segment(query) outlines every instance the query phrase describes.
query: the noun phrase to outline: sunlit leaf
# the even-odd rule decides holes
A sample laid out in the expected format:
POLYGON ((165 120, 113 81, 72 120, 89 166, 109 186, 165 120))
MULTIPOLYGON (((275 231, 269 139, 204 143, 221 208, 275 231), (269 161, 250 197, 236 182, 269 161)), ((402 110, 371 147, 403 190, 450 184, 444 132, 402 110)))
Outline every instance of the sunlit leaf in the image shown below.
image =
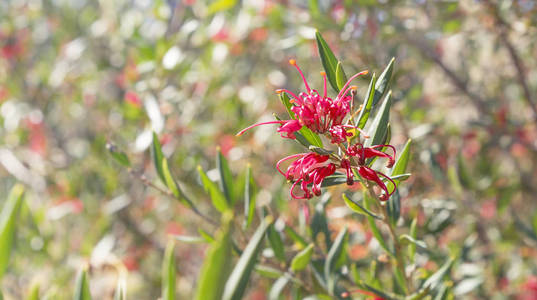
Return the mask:
MULTIPOLYGON (((417 218, 414 218, 410 226, 409 235, 414 239, 418 238, 417 237, 417 218)), ((416 251, 416 244, 412 244, 412 243, 408 245, 408 248, 409 258, 411 262, 414 262, 414 259, 416 251)))
MULTIPOLYGON (((31 287, 27 297, 26 296, 26 300, 39 300, 39 292, 40 288, 39 284, 33 284, 31 287)), ((1 300, 1 296, 0 299, 1 300)))
POLYGON ((358 203, 348 198, 346 194, 342 194, 344 201, 349 208, 353 211, 359 214, 372 217, 376 219, 382 220, 382 217, 370 211, 358 203))
POLYGON ((162 151, 161 145, 157 135, 154 131, 152 134, 153 136, 152 148, 152 153, 153 163, 155 167, 157 174, 161 180, 162 182, 166 184, 166 180, 162 168, 162 162, 164 158, 162 151))
POLYGON ((347 229, 346 227, 340 231, 338 235, 335 239, 327 255, 324 266, 324 274, 328 284, 328 292, 333 293, 335 286, 336 279, 332 274, 344 261, 346 257, 347 235, 347 229))
POLYGON ((272 286, 269 292, 268 296, 268 300, 279 300, 282 293, 285 287, 290 280, 289 275, 285 274, 276 280, 276 281, 272 286))
POLYGON ((282 276, 283 276, 283 274, 280 270, 267 266, 258 264, 258 265, 255 266, 254 270, 259 274, 265 277, 273 279, 276 279, 282 276))
POLYGON ((250 275, 254 267, 262 245, 263 239, 268 228, 272 224, 272 220, 264 218, 254 234, 251 238, 234 268, 225 285, 224 292, 222 298, 224 300, 234 300, 241 299, 246 289, 246 286, 250 278, 250 275))
POLYGON ((234 190, 232 186, 233 182, 232 174, 228 164, 227 160, 223 155, 220 148, 218 148, 217 153, 216 162, 220 177, 219 184, 221 190, 226 198, 228 203, 231 204, 235 201, 232 191, 234 190))
POLYGON ((336 82, 339 90, 341 90, 343 88, 347 81, 348 80, 343 68, 343 67, 340 61, 339 60, 336 66, 336 82))
POLYGON ((211 181, 201 167, 202 166, 198 166, 198 170, 201 180, 202 184, 205 189, 209 194, 213 205, 218 211, 223 212, 229 209, 228 203, 225 197, 222 192, 215 183, 211 181))
POLYGON ((319 53, 323 67, 327 75, 328 81, 332 87, 336 92, 339 92, 339 88, 338 88, 336 72, 338 61, 330 48, 320 33, 316 30, 316 40, 318 48, 319 53))
POLYGON ((232 265, 231 254, 232 249, 231 230, 231 225, 233 217, 231 213, 225 213, 222 218, 222 224, 216 236, 215 240, 211 245, 204 260, 201 270, 195 299, 200 300, 220 300, 223 292, 226 281, 232 265))
POLYGON ((87 272, 87 267, 83 267, 79 272, 76 280, 75 287, 74 300, 91 300, 91 294, 90 292, 88 279, 87 272))
POLYGON ((358 116, 357 121, 357 125, 360 129, 364 128, 368 120, 373 106, 373 102, 375 94, 375 89, 374 87, 376 83, 376 76, 377 75, 373 74, 365 97, 362 106, 362 108, 358 116))
POLYGON ((368 135, 371 137, 364 142, 365 146, 368 147, 374 145, 380 145, 384 139, 387 131, 388 121, 389 123, 390 110, 392 102, 391 97, 391 93, 388 93, 382 105, 379 109, 371 125, 368 130, 368 135))
POLYGON ((175 243, 171 239, 167 245, 165 252, 164 257, 162 268, 162 285, 161 283, 162 291, 162 300, 175 300, 176 280, 176 272, 175 255, 174 251, 175 247, 175 243))
POLYGON ((417 240, 411 236, 406 234, 404 234, 399 237, 399 239, 402 245, 409 244, 413 244, 420 247, 421 248, 426 249, 427 247, 426 243, 424 241, 418 240, 417 240))
POLYGON ((454 262, 454 259, 450 259, 432 275, 422 284, 421 288, 428 288, 431 290, 435 289, 438 284, 442 281, 443 277, 447 275, 450 269, 454 262))
POLYGON ((128 157, 124 152, 120 150, 114 145, 110 143, 107 143, 106 146, 107 149, 113 158, 120 164, 126 167, 130 167, 131 165, 130 161, 128 157))
POLYGON ((382 98, 386 93, 388 90, 392 75, 394 66, 395 58, 392 58, 387 66, 378 78, 375 84, 375 94, 373 100, 372 106, 375 106, 382 98))
POLYGON ((188 207, 194 207, 193 203, 190 200, 182 191, 177 183, 174 178, 173 178, 168 166, 168 162, 166 158, 163 158, 161 164, 161 169, 165 180, 164 184, 165 183, 175 197, 181 201, 182 203, 188 207))
POLYGON ((313 253, 313 249, 314 245, 310 244, 296 255, 291 262, 291 270, 294 272, 300 271, 304 269, 308 264, 310 261, 311 257, 313 253))
POLYGON ((24 187, 18 183, 11 190, 3 207, 0 217, 0 280, 7 269, 10 259, 11 250, 12 250, 15 237, 16 227, 16 223, 23 201, 24 187))
POLYGON ((231 9, 232 8, 237 4, 237 0, 218 0, 213 2, 208 6, 207 11, 207 15, 211 15, 215 13, 231 9))

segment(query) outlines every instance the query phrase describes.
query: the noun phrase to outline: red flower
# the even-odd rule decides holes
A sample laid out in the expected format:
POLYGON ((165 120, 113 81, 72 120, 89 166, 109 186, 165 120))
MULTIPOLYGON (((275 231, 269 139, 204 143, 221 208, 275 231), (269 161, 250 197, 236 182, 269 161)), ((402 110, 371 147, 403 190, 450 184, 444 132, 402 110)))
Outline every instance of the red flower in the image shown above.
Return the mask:
POLYGON ((276 166, 279 172, 286 177, 287 180, 294 181, 290 191, 291 197, 295 199, 307 199, 311 198, 315 195, 319 196, 321 193, 321 186, 322 182, 326 177, 331 175, 335 172, 336 168, 335 164, 329 161, 329 155, 321 155, 312 152, 310 153, 302 153, 289 156, 279 161, 276 166), (298 157, 287 169, 285 173, 281 171, 280 164, 285 161, 298 157), (298 196, 293 193, 294 188, 300 183, 300 189, 304 192, 304 196, 298 196), (311 192, 307 185, 312 185, 311 192))

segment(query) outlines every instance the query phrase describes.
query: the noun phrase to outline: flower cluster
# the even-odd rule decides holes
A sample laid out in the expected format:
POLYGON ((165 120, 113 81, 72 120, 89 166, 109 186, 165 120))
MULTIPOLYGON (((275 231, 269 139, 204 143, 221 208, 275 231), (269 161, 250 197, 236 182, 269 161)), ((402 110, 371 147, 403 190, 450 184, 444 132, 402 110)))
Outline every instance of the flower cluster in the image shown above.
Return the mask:
MULTIPOLYGON (((386 175, 369 167, 368 162, 374 158, 384 158, 388 159, 387 167, 392 167, 395 161, 395 148, 390 145, 375 145, 367 148, 359 139, 353 139, 355 133, 363 133, 360 128, 354 125, 352 116, 358 112, 351 112, 355 87, 349 85, 356 77, 367 74, 367 70, 354 75, 348 80, 334 99, 327 96, 327 78, 325 72, 321 72, 324 85, 322 95, 316 90, 310 87, 302 71, 293 59, 288 62, 297 69, 304 83, 306 91, 296 94, 286 89, 277 90, 278 93, 287 93, 291 98, 292 105, 291 110, 293 119, 272 121, 254 124, 237 133, 238 137, 248 130, 259 125, 274 124, 281 124, 277 130, 283 138, 296 139, 295 133, 305 127, 317 134, 325 136, 342 151, 340 155, 332 154, 321 154, 314 152, 295 154, 284 158, 278 162, 276 166, 278 170, 288 181, 293 182, 290 192, 291 197, 295 199, 308 199, 321 194, 321 184, 326 177, 333 175, 338 170, 346 174, 348 186, 353 184, 355 175, 369 181, 375 182, 383 192, 378 198, 383 201, 387 201, 395 189, 390 192, 384 181, 390 181, 395 186, 393 180, 386 175), (284 173, 280 166, 284 161, 295 159, 284 173), (303 194, 297 195, 294 191, 298 185, 303 194), (383 149, 392 149, 393 155, 383 152, 383 149), (359 141, 351 145, 352 140, 359 141)), ((364 133, 362 138, 369 138, 364 133)))

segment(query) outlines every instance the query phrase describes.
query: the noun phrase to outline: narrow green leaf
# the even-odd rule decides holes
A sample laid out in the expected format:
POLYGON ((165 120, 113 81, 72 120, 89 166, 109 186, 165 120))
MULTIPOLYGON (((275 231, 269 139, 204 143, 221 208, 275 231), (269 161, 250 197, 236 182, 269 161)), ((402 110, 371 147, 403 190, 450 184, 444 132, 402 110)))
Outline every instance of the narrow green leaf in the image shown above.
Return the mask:
POLYGON ((167 245, 165 252, 164 257, 162 268, 162 300, 175 300, 176 280, 176 276, 175 253, 174 254, 175 245, 174 240, 170 240, 167 245))
MULTIPOLYGON (((382 235, 375 222, 375 218, 374 218, 370 216, 366 216, 368 221, 368 223, 373 235, 377 240, 382 248, 391 256, 394 257, 394 253, 389 249, 382 235)), ((364 207, 369 210, 371 205, 372 201, 376 201, 368 195, 368 192, 364 190, 363 195, 364 203, 364 207)))
POLYGON ((178 235, 174 235, 173 238, 178 241, 189 244, 207 243, 208 242, 204 237, 196 236, 178 235))
POLYGON ((205 189, 209 194, 213 205, 218 211, 223 212, 229 209, 228 204, 225 197, 215 183, 211 181, 201 167, 202 166, 198 166, 198 171, 203 185, 205 189))
POLYGON ((283 274, 280 270, 267 266, 258 264, 258 265, 255 266, 254 270, 259 274, 265 277, 273 279, 276 279, 284 275, 283 274))
POLYGON ((162 168, 162 162, 164 158, 162 151, 161 145, 157 135, 154 131, 153 134, 152 151, 153 163, 154 163, 157 174, 163 183, 166 184, 166 180, 162 168))
POLYGON ((298 131, 306 140, 307 140, 310 145, 305 146, 308 147, 311 145, 321 148, 323 148, 323 144, 321 139, 318 134, 315 133, 308 128, 304 126, 298 131))
POLYGON ((435 289, 437 285, 441 282, 443 278, 449 271, 454 261, 454 259, 449 259, 446 263, 432 275, 423 283, 422 288, 428 288, 431 290, 435 289))
POLYGON ((334 291, 335 285, 335 279, 332 273, 343 263, 346 258, 347 234, 347 229, 346 227, 340 231, 338 235, 335 239, 327 255, 324 266, 324 274, 326 279, 328 283, 328 290, 331 295, 334 291))
MULTIPOLYGON (((33 284, 31 287, 27 297, 26 296, 26 300, 39 300, 39 292, 40 288, 39 284, 33 284)), ((1 300, 1 296, 0 298, 1 300)))
POLYGON ((406 234, 404 234, 399 237, 400 242, 404 245, 405 244, 413 244, 420 247, 421 248, 426 249, 427 247, 426 243, 425 242, 421 240, 417 240, 411 236, 406 234))
MULTIPOLYGON (((415 217, 412 222, 410 226, 410 231, 409 229, 410 236, 414 239, 418 238, 417 237, 417 217, 415 217)), ((411 262, 414 262, 414 259, 416 251, 416 245, 414 244, 410 244, 408 245, 408 249, 409 257, 411 262)))
POLYGON ((370 211, 361 205, 348 198, 346 194, 342 194, 344 201, 349 208, 353 211, 357 213, 365 216, 369 216, 379 220, 380 220, 384 219, 382 217, 370 211))
POLYGON ((392 102, 391 97, 391 91, 386 96, 386 98, 382 105, 379 109, 368 131, 370 138, 365 141, 365 146, 369 147, 373 145, 380 145, 386 136, 388 123, 389 121, 390 110, 392 102))
POLYGON ((76 280, 75 287, 74 300, 91 300, 91 295, 89 287, 89 284, 87 276, 87 266, 84 266, 79 272, 76 280))
POLYGON ((290 280, 289 276, 285 273, 284 275, 279 278, 278 278, 269 291, 268 300, 279 300, 282 293, 285 287, 290 280))
POLYGON ((207 232, 201 228, 198 228, 198 232, 200 233, 201 237, 203 237, 207 242, 212 243, 214 240, 214 238, 207 232))
POLYGON ((107 143, 106 146, 107 149, 113 158, 120 164, 126 167, 130 167, 131 165, 130 161, 128 157, 124 152, 119 150, 116 146, 110 143, 107 143))
POLYGON ((343 67, 340 61, 338 61, 336 68, 336 81, 338 88, 338 90, 341 90, 343 88, 347 81, 348 80, 343 68, 343 67))
POLYGON ((268 228, 272 223, 269 217, 263 220, 250 240, 243 252, 225 285, 224 291, 222 299, 225 300, 236 300, 241 299, 246 289, 247 284, 261 248, 264 236, 268 228))
POLYGON ((374 96, 372 105, 375 106, 382 98, 387 91, 390 83, 393 71, 394 66, 395 58, 392 58, 389 63, 387 67, 386 67, 378 78, 378 79, 375 85, 375 94, 374 96))
POLYGON ((338 62, 334 54, 320 33, 316 30, 316 40, 321 61, 324 69, 327 75, 328 80, 333 89, 337 92, 339 92, 337 81, 336 70, 338 62))
POLYGON ((281 239, 280 233, 275 229, 274 224, 271 224, 268 229, 267 231, 267 235, 269 242, 270 245, 274 252, 276 258, 283 262, 287 261, 286 260, 285 254, 284 245, 281 239))
POLYGON ((7 269, 10 259, 11 250, 12 250, 15 237, 16 223, 23 201, 24 187, 17 183, 11 190, 5 203, 0 216, 0 245, 2 245, 0 248, 0 280, 7 269))
POLYGON ((186 206, 189 207, 194 207, 194 206, 190 199, 184 194, 175 180, 171 174, 171 173, 168 166, 168 160, 165 158, 162 159, 161 168, 164 178, 164 182, 176 198, 186 206))
POLYGON ((383 299, 390 300, 394 300, 405 299, 402 297, 397 295, 386 291, 382 291, 370 285, 366 284, 364 284, 363 287, 367 290, 375 294, 383 299))
POLYGON ((245 178, 244 201, 244 209, 245 219, 244 228, 249 228, 253 220, 255 214, 256 204, 256 199, 254 194, 255 186, 255 182, 252 173, 252 169, 249 163, 247 166, 245 178))
POLYGON ((306 239, 301 236, 291 227, 286 224, 284 231, 294 242, 302 247, 306 247, 308 244, 306 240, 306 239))
POLYGON ((333 176, 329 176, 324 179, 321 184, 321 187, 327 187, 336 185, 345 184, 347 183, 347 179, 346 175, 331 175, 333 176))
POLYGON ((309 244, 308 246, 301 251, 295 256, 291 262, 291 270, 294 272, 300 271, 304 269, 308 264, 310 261, 313 251, 314 244, 309 244))
POLYGON ((206 256, 201 270, 195 299, 200 300, 220 300, 223 292, 226 280, 228 276, 232 261, 230 258, 232 253, 231 226, 233 215, 230 213, 224 213, 222 219, 222 225, 216 236, 215 240, 211 245, 206 256))
POLYGON ((279 95, 280 100, 285 107, 291 119, 296 119, 295 113, 291 110, 291 108, 293 105, 290 101, 290 97, 284 92, 280 92, 279 95))
POLYGON ((217 154, 216 161, 219 172, 220 177, 219 184, 220 188, 227 200, 228 204, 233 204, 235 200, 232 193, 233 189, 232 183, 233 179, 231 171, 228 164, 227 160, 223 155, 220 148, 217 148, 217 154))
MULTIPOLYGON (((410 158, 410 153, 411 139, 408 139, 400 154, 399 154, 390 174, 392 179, 395 183, 397 185, 403 180, 407 178, 403 177, 404 179, 397 177, 398 176, 403 175, 406 171, 407 166, 410 158)), ((387 182, 387 186, 389 191, 391 191, 395 188, 391 182, 387 182)))
POLYGON ((375 89, 374 87, 376 83, 376 77, 373 73, 370 83, 365 97, 363 103, 362 108, 357 119, 357 125, 360 129, 364 128, 369 118, 373 105, 373 101, 375 93, 375 89))

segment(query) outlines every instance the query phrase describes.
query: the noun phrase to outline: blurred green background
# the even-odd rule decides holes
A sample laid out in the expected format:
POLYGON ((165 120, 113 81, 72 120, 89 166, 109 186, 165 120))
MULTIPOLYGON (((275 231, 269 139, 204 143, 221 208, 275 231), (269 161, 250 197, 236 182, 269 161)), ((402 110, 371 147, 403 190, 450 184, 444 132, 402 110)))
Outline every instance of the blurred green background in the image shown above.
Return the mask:
MULTIPOLYGON (((345 66, 348 75, 366 69, 379 74, 393 56, 397 59, 392 85, 394 104, 391 118, 392 144, 399 148, 409 138, 413 139, 412 177, 400 188, 404 213, 419 216, 423 239, 438 252, 470 244, 467 263, 453 272, 455 281, 468 280, 455 295, 474 299, 528 299, 537 274, 537 59, 537 3, 533 1, 399 1, 347 0, 337 1, 201 0, 165 1, 9 0, 0 2, 0 190, 4 196, 17 181, 27 186, 26 204, 20 216, 14 253, 0 287, 7 299, 23 299, 34 282, 40 284, 42 293, 57 299, 71 298, 75 272, 87 261, 91 266, 91 286, 94 299, 111 299, 118 275, 114 266, 123 265, 128 269, 128 293, 132 299, 156 299, 160 294, 160 265, 168 234, 197 234, 198 227, 210 231, 212 227, 180 204, 143 185, 136 174, 143 172, 152 181, 156 179, 148 149, 152 130, 158 133, 174 174, 203 211, 216 217, 199 182, 196 168, 199 164, 215 179, 215 150, 220 147, 241 182, 246 164, 250 161, 259 190, 257 203, 268 204, 288 222, 296 222, 298 203, 289 199, 287 182, 274 168, 275 161, 300 149, 295 143, 281 139, 272 126, 260 127, 237 139, 234 133, 254 122, 272 120, 272 113, 286 113, 274 90, 284 88, 296 91, 302 88, 299 75, 286 61, 294 57, 314 87, 322 86, 321 67, 315 42, 315 29, 320 31, 345 66), (130 172, 112 159, 105 148, 108 141, 128 154, 134 166, 130 172)), ((177 246, 178 296, 191 297, 206 247, 197 243, 177 246)), ((245 299, 265 299, 269 281, 254 277, 245 299)), ((342 226, 342 200, 335 196, 327 211, 334 227, 342 226)), ((350 248, 350 256, 357 259, 367 256, 371 248, 365 241, 350 248)), ((364 96, 370 76, 356 81, 359 98, 364 96)), ((353 220, 354 231, 366 233, 361 223, 353 220)))

